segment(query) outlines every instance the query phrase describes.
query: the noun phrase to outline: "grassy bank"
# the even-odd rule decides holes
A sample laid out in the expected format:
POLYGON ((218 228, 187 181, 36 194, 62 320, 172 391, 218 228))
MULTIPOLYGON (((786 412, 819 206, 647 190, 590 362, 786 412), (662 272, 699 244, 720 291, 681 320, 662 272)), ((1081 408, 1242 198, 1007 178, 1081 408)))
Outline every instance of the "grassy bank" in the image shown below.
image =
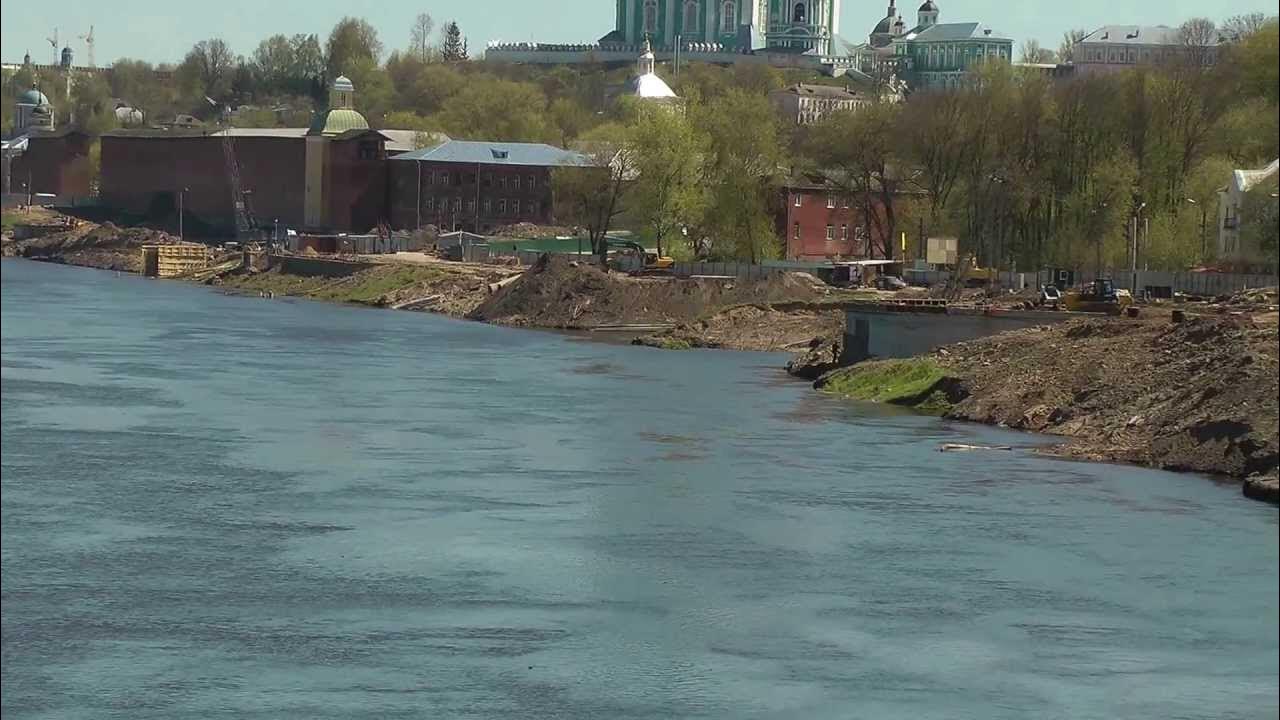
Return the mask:
POLYGON ((928 414, 943 415, 953 407, 944 388, 951 380, 945 371, 930 359, 924 358, 865 362, 832 372, 818 381, 817 387, 824 391, 857 400, 900 405, 928 414))

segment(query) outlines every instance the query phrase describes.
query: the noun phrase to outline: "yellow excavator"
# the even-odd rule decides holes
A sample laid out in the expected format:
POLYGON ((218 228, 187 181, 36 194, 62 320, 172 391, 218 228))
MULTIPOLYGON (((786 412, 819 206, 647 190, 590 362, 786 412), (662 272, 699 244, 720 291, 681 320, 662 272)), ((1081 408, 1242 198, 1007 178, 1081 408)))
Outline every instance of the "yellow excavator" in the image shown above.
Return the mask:
POLYGON ((1063 302, 1067 310, 1077 312, 1089 312, 1119 315, 1134 301, 1128 290, 1116 288, 1112 280, 1099 278, 1083 288, 1069 290, 1064 294, 1063 302))
POLYGON ((667 274, 672 272, 675 262, 672 258, 647 251, 643 246, 634 241, 616 240, 608 240, 609 249, 617 249, 620 255, 634 255, 642 260, 642 268, 632 272, 638 275, 667 274))

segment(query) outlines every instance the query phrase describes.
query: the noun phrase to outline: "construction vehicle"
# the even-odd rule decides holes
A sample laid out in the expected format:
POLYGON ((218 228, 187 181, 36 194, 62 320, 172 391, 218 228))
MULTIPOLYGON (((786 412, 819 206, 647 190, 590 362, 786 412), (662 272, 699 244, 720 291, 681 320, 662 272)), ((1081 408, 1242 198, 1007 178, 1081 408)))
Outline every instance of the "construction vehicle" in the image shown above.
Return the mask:
POLYGON ((1060 289, 1056 285, 1050 284, 1042 286, 1038 304, 1042 307, 1054 310, 1058 310, 1062 303, 1062 294, 1060 289))
POLYGON ((1133 302, 1132 295, 1126 290, 1116 288, 1112 280, 1100 278, 1080 289, 1069 290, 1064 295, 1063 301, 1068 311, 1104 313, 1112 315, 1118 315, 1133 302))
MULTIPOLYGON (((624 256, 630 255, 639 258, 642 264, 641 269, 631 271, 635 275, 669 274, 673 271, 675 262, 672 258, 647 251, 643 246, 636 242, 624 240, 607 240, 608 249, 616 249, 619 255, 624 256)), ((618 263, 613 266, 618 270, 618 263)))

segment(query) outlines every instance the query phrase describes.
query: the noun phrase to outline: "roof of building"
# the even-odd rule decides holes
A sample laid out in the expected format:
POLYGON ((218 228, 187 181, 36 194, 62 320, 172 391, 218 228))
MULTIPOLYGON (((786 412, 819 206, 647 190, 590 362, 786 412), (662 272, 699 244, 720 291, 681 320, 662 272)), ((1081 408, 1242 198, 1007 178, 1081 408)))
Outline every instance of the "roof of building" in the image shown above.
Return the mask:
POLYGON ((796 83, 778 92, 782 92, 800 95, 852 100, 858 97, 846 87, 840 86, 816 84, 796 83))
POLYGON ((409 152, 395 156, 393 160, 405 160, 475 164, 491 164, 521 166, 578 166, 588 164, 589 160, 582 154, 545 144, 449 140, 434 147, 409 152))
POLYGON ((1125 25, 1108 25, 1099 28, 1085 36, 1080 42, 1085 43, 1129 44, 1134 45, 1181 45, 1181 39, 1178 29, 1163 25, 1151 26, 1125 25))
POLYGON ((306 136, 309 128, 262 128, 234 127, 217 131, 211 134, 219 136, 244 137, 253 137, 302 138, 306 136))
POLYGON ((318 134, 328 136, 334 136, 353 129, 368 129, 369 125, 364 116, 354 109, 344 108, 334 108, 321 113, 317 113, 309 129, 307 134, 318 134))
POLYGON ((333 90, 340 91, 354 92, 354 86, 351 80, 343 75, 339 75, 333 82, 332 87, 333 90))
POLYGON ((894 23, 894 18, 887 16, 882 19, 879 22, 874 28, 871 34, 888 34, 891 32, 891 28, 894 23))
POLYGON ((1280 172, 1280 160, 1274 160, 1264 168, 1252 170, 1237 169, 1232 172, 1232 182, 1236 189, 1242 192, 1247 192, 1253 187, 1280 172))
POLYGON ((425 148, 434 147, 452 139, 444 133, 433 131, 422 131, 395 129, 381 129, 381 134, 388 138, 385 146, 387 151, 391 153, 403 153, 425 148))
POLYGON ((927 0, 918 8, 918 12, 938 12, 938 6, 931 0, 927 0))
POLYGON ((968 40, 991 40, 1012 41, 1008 37, 980 23, 974 22, 964 23, 943 23, 931 25, 924 28, 918 27, 906 34, 905 39, 921 42, 950 42, 968 40))
POLYGON ((34 87, 21 94, 18 100, 18 104, 23 104, 40 106, 49 105, 50 103, 46 95, 34 87))
POLYGON ((678 97, 665 81, 652 72, 634 77, 630 82, 628 87, 633 95, 640 98, 662 99, 666 98, 673 99, 678 97))

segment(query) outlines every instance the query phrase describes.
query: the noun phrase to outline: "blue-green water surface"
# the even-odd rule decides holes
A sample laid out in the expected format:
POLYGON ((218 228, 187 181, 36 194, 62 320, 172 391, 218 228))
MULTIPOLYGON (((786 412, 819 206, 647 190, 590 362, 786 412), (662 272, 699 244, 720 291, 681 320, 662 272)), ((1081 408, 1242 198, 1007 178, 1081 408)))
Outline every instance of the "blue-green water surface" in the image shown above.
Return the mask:
POLYGON ((1278 717, 1277 511, 1203 477, 1050 460, 1025 450, 1038 439, 840 402, 781 376, 779 356, 724 352, 667 352, 455 321, 429 315, 223 295, 209 288, 10 260, 3 269, 3 714, 5 718, 482 718, 1254 719, 1278 717), (1013 442, 1013 453, 939 453, 941 442, 1013 442))

